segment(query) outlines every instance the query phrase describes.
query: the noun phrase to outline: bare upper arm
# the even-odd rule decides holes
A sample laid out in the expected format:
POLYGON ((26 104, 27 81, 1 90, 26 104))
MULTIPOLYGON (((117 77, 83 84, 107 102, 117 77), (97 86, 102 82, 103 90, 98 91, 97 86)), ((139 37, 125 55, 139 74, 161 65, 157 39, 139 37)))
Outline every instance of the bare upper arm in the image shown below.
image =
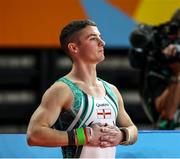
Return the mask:
POLYGON ((119 108, 118 117, 117 119, 119 124, 122 126, 129 126, 133 125, 133 123, 131 119, 127 113, 124 107, 124 103, 121 95, 118 89, 113 85, 111 85, 112 90, 113 90, 117 97, 118 103, 119 108))
POLYGON ((65 84, 61 83, 55 83, 45 92, 42 98, 42 100, 39 106, 35 111, 32 116, 29 125, 29 127, 36 126, 40 126, 51 127, 56 121, 63 108, 67 108, 65 107, 68 106, 72 104, 73 97, 72 93, 68 87, 65 84))

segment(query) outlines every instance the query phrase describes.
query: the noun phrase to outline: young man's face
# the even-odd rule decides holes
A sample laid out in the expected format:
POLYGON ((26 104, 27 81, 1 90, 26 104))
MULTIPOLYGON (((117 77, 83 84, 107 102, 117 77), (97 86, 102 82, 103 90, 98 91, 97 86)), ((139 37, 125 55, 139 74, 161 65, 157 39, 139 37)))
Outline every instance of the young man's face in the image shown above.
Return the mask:
POLYGON ((98 63, 104 60, 104 50, 105 42, 101 39, 99 30, 98 29, 96 26, 88 26, 82 30, 78 35, 78 41, 77 45, 80 58, 87 62, 94 63, 98 63))

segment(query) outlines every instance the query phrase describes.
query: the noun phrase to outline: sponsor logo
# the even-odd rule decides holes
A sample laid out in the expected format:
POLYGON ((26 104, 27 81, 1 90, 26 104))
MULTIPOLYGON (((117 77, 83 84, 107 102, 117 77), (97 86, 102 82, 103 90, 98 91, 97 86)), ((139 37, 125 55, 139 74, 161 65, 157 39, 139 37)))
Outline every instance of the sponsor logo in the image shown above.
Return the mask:
POLYGON ((109 106, 109 104, 107 103, 103 103, 99 104, 101 103, 96 103, 96 106, 99 107, 105 106, 109 106))

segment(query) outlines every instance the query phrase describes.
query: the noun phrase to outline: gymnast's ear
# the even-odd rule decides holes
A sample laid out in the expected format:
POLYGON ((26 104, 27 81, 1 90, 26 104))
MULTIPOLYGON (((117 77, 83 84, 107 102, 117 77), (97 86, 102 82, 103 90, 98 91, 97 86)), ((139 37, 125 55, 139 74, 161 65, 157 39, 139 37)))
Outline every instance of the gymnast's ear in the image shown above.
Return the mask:
POLYGON ((68 48, 71 53, 74 54, 78 53, 78 48, 76 44, 71 42, 71 43, 68 44, 68 48))

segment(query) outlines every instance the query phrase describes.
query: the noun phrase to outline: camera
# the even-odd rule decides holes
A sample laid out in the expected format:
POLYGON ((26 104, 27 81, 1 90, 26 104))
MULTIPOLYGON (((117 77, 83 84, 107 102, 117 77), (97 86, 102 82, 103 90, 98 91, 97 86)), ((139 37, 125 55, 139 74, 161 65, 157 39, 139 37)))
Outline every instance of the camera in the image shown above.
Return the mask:
POLYGON ((142 53, 149 58, 153 59, 152 60, 167 64, 171 63, 178 62, 180 61, 180 37, 179 33, 180 35, 180 21, 170 21, 165 23, 155 26, 144 24, 139 24, 135 29, 130 35, 129 39, 131 44, 133 48, 133 51, 137 53, 142 53), (176 55, 172 57, 173 56, 165 56, 162 52, 163 49, 169 45, 170 44, 174 44, 176 47, 176 55))

